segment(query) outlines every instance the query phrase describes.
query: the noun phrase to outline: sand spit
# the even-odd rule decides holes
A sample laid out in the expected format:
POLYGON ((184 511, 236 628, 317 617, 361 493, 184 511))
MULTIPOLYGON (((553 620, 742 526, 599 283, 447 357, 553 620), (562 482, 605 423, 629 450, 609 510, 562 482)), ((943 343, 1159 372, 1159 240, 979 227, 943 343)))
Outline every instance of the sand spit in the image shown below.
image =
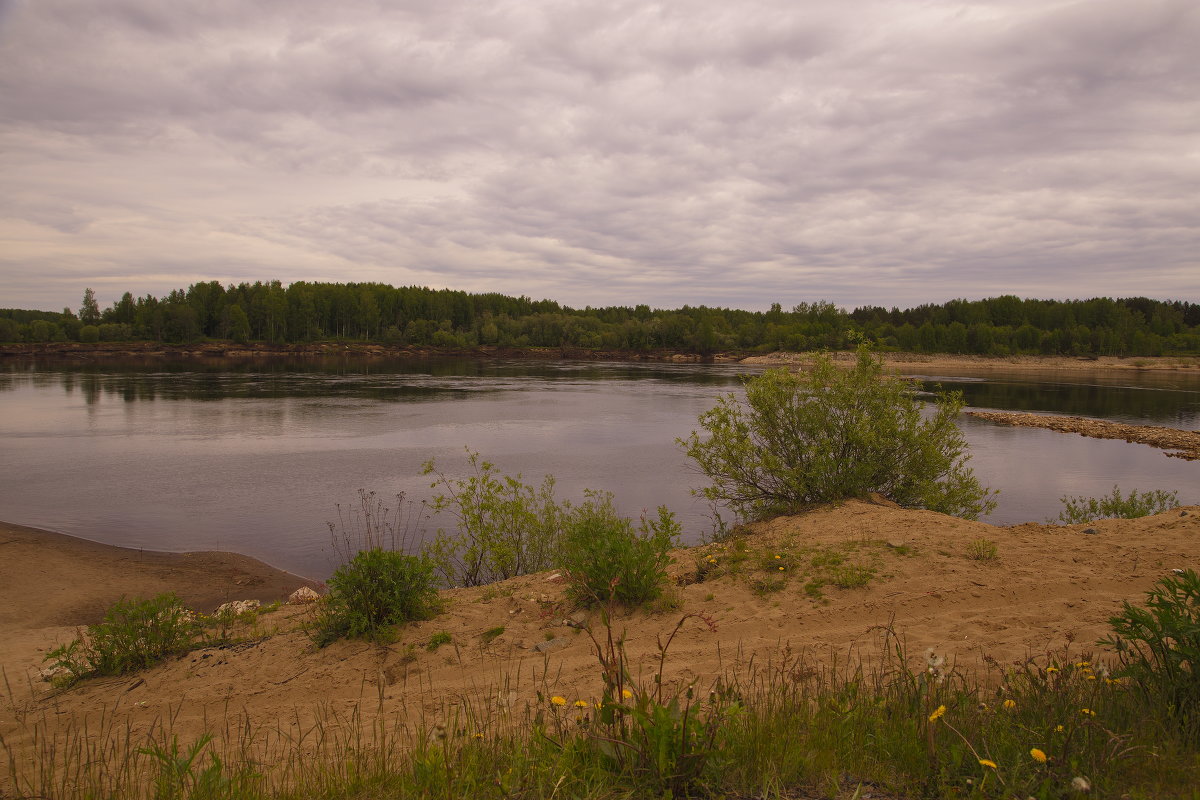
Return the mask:
POLYGON ((1134 425, 1073 416, 1010 412, 966 411, 971 416, 1006 425, 1041 428, 1067 433, 1073 433, 1094 438, 1123 440, 1127 442, 1147 444, 1164 450, 1166 456, 1192 460, 1200 460, 1200 432, 1176 429, 1160 426, 1134 425))

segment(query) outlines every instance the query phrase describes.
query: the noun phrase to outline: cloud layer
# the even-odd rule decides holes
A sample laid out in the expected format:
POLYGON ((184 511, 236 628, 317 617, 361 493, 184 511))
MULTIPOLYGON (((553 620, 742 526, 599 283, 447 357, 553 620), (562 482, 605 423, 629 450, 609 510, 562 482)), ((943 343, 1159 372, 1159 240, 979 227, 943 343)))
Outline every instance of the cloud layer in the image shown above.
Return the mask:
POLYGON ((1196 200, 1200 179, 1199 9, 1191 0, 970 3, 821 2, 677 0, 671 3, 522 0, 492 3, 281 0, 179 4, 142 0, 0 0, 0 305, 51 308, 75 304, 87 285, 107 304, 123 291, 160 294, 197 280, 370 280, 549 297, 571 304, 723 305, 756 308, 823 298, 845 305, 901 305, 1007 293, 1043 297, 1137 295, 1198 300, 1200 255, 1196 200))

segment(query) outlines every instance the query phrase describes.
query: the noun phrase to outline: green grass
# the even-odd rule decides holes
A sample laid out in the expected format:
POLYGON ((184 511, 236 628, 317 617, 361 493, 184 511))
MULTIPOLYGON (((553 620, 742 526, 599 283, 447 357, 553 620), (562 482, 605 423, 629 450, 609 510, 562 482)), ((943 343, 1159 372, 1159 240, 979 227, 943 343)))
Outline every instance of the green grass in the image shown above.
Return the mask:
POLYGON ((741 536, 707 548, 696 560, 695 583, 724 576, 742 577, 755 595, 764 596, 784 591, 796 580, 805 595, 816 601, 824 600, 824 589, 831 586, 847 590, 866 586, 879 574, 885 554, 911 555, 911 549, 893 547, 882 541, 847 541, 831 545, 802 545, 793 539, 767 547, 755 546, 752 538, 741 536))
MULTIPOLYGON (((620 798, 674 796, 750 797, 851 796, 856 789, 913 798, 1082 797, 1070 788, 1075 777, 1086 778, 1096 798, 1193 798, 1200 779, 1200 752, 1161 719, 1128 682, 1106 674, 1088 655, 1063 648, 1052 656, 975 674, 947 671, 941 663, 910 658, 891 631, 883 631, 870 668, 860 662, 816 663, 783 651, 766 664, 733 670, 714 683, 666 691, 654 675, 606 685, 598 664, 594 697, 606 696, 614 717, 565 695, 558 705, 549 691, 525 711, 497 718, 493 697, 456 698, 451 706, 430 689, 429 703, 445 727, 356 708, 348 713, 325 708, 307 729, 265 729, 229 723, 180 741, 166 722, 141 735, 111 717, 96 726, 49 735, 43 726, 34 759, 24 761, 0 741, 0 764, 8 763, 11 796, 157 798, 346 798, 427 797, 620 798), (606 742, 629 741, 620 759, 606 742), (1048 757, 1044 763, 1030 755, 1035 748, 1048 757)), ((25 734, 50 722, 49 710, 44 720, 24 720, 25 734)))
POLYGON ((968 543, 966 551, 966 557, 972 560, 987 562, 996 560, 998 556, 998 551, 996 543, 985 538, 978 538, 968 543))
POLYGON ((498 626, 482 632, 479 637, 482 643, 486 645, 505 633, 506 628, 503 626, 498 626))

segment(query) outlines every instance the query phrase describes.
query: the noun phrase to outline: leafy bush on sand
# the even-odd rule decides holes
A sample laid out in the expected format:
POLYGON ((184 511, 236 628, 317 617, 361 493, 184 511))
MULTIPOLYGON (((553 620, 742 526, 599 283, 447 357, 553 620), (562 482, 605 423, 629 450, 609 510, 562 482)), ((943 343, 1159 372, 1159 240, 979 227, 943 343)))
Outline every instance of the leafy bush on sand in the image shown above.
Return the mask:
POLYGON ((818 355, 810 372, 795 374, 779 368, 747 380, 745 401, 728 394, 698 419, 707 436, 695 432, 678 442, 713 483, 698 493, 712 501, 727 505, 744 518, 755 519, 795 512, 810 504, 829 502, 876 492, 904 506, 925 508, 972 519, 991 510, 995 504, 968 466, 967 444, 955 421, 964 403, 959 393, 939 393, 932 414, 925 415, 908 382, 884 373, 882 362, 861 347, 854 367, 840 370, 829 355, 818 355))
POLYGON ((568 596, 578 604, 591 605, 611 599, 625 606, 639 606, 658 598, 662 593, 670 550, 682 529, 666 506, 659 507, 656 517, 643 516, 635 530, 633 521, 616 513, 611 493, 588 492, 583 503, 566 511, 559 564, 569 575, 568 596))
POLYGON ((341 637, 385 638, 386 629, 406 622, 430 618, 440 610, 432 560, 423 555, 413 555, 377 548, 358 552, 347 564, 338 568, 328 582, 331 591, 319 608, 315 639, 322 647, 341 637))
POLYGON ((194 616, 172 592, 147 600, 139 599, 121 600, 109 608, 101 622, 87 627, 83 636, 50 651, 44 659, 51 662, 51 668, 65 669, 66 680, 59 679, 59 683, 71 683, 89 676, 114 676, 146 668, 171 655, 187 651, 201 630, 194 616))
POLYGON ((453 478, 438 470, 433 460, 425 462, 423 474, 437 477, 430 487, 442 490, 429 506, 436 512, 446 511, 458 521, 458 531, 451 533, 439 529, 428 551, 446 584, 468 586, 481 585, 551 568, 561 530, 559 507, 554 498, 554 477, 546 476, 540 488, 524 483, 521 475, 509 476, 499 474, 493 464, 467 448, 470 475, 460 478, 453 478))

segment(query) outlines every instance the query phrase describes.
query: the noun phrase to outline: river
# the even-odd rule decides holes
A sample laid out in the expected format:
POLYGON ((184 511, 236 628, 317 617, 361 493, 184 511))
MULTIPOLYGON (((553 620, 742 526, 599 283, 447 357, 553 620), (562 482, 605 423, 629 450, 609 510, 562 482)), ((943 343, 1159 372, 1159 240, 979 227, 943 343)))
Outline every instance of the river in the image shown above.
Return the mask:
MULTIPOLYGON (((328 524, 365 489, 418 502, 434 494, 420 467, 431 458, 450 475, 464 473, 466 447, 533 484, 553 473, 560 497, 577 498, 585 487, 612 491, 621 510, 631 516, 665 503, 681 517, 689 541, 696 542, 712 528, 708 507, 689 492, 703 483, 674 442, 697 427, 696 419, 722 392, 736 392, 749 369, 742 366, 420 359, 403 361, 335 359, 226 363, 209 361, 5 364, 0 373, 0 519, 123 546, 163 550, 233 550, 306 576, 326 577, 336 565, 328 524)), ((998 425, 964 417, 961 422, 973 454, 972 465, 984 484, 1000 490, 998 507, 988 520, 999 525, 1042 520, 1057 515, 1063 494, 1106 494, 1115 483, 1128 488, 1178 490, 1184 502, 1199 502, 1200 464, 1170 458, 1148 446, 998 425)), ((982 375, 927 375, 925 386, 961 389, 970 407, 1080 414, 1122 421, 1200 429, 1200 377, 1183 374, 1053 378, 994 372, 982 375)))

